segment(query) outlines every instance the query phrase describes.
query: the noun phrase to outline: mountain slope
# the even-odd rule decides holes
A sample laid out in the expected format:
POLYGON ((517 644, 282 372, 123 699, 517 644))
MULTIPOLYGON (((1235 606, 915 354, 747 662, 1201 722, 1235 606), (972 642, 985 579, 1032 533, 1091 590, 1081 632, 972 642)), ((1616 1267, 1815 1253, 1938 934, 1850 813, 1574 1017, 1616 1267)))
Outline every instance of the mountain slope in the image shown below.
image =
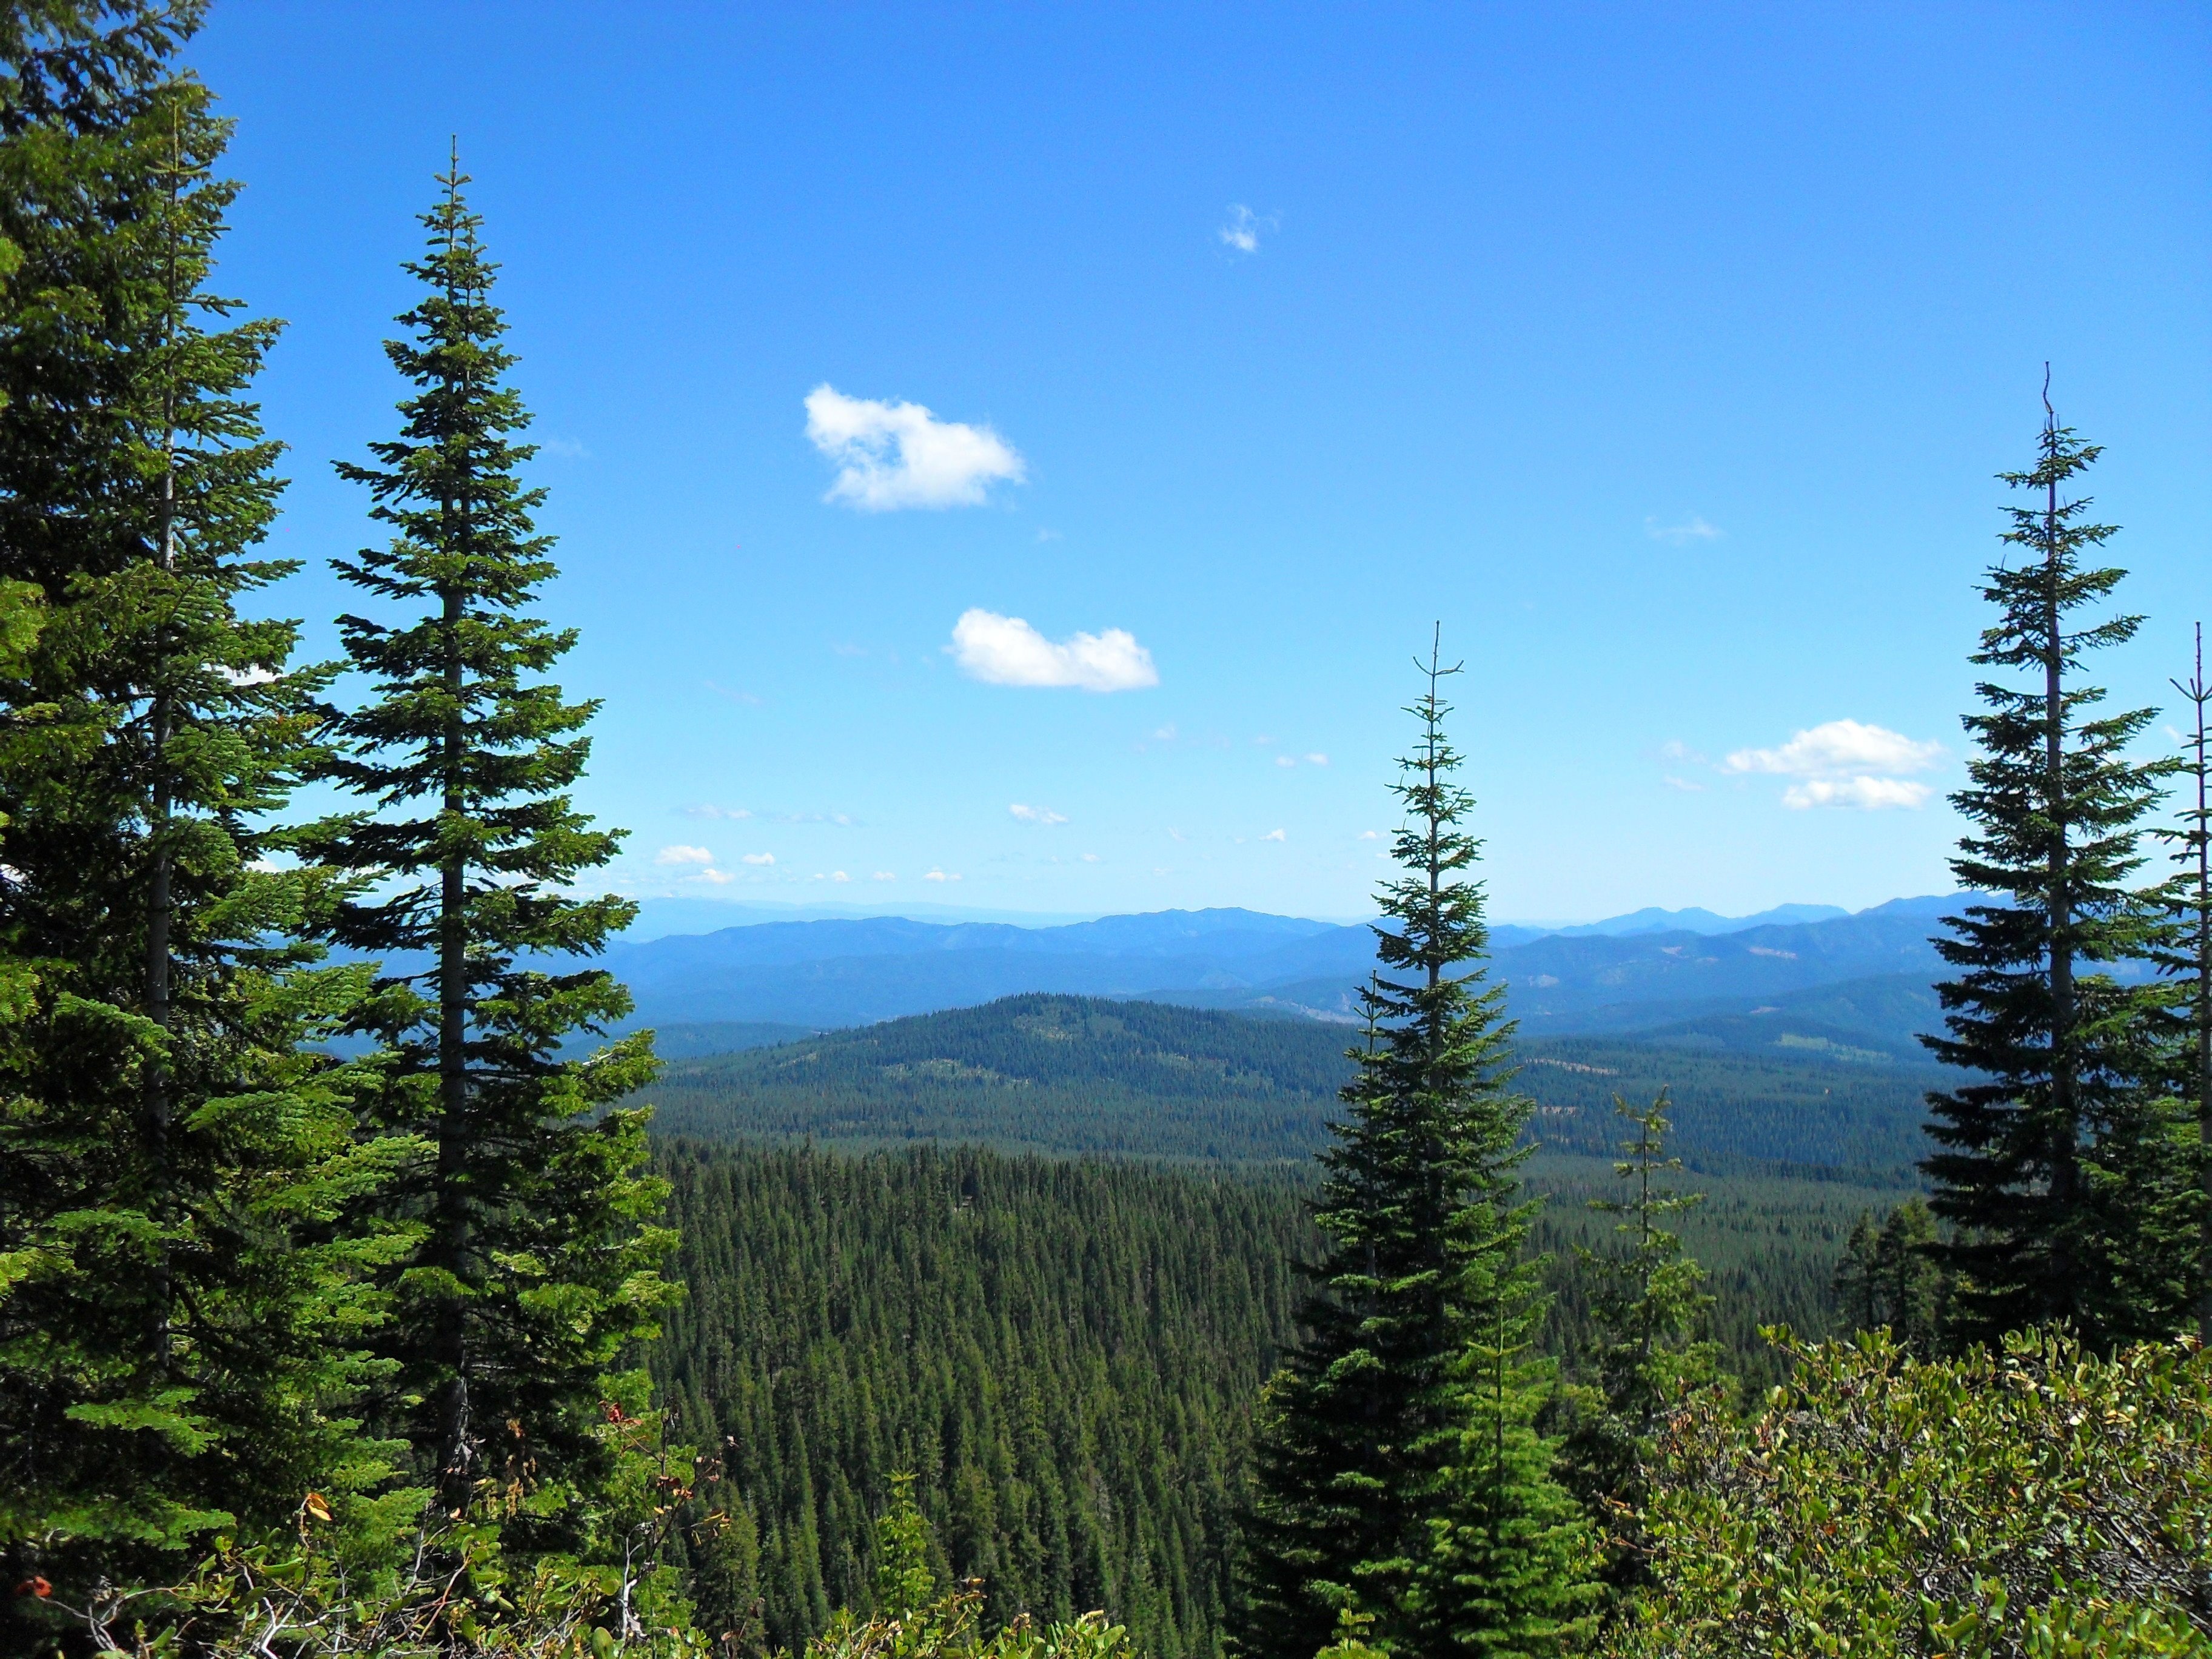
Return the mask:
MULTIPOLYGON (((1244 1163, 1303 1161, 1324 1143, 1338 1089, 1352 1076, 1345 1030, 1308 1021, 1265 1020, 1154 1003, 1024 994, 980 1007, 919 1016, 772 1048, 678 1061, 645 1094, 660 1133, 714 1140, 811 1140, 854 1146, 968 1141, 1025 1152, 1244 1163)), ((1524 1039, 1517 1086, 1537 1103, 1533 1133, 1553 1150, 1605 1156, 1619 1135, 1613 1095, 1643 1102, 1667 1085, 1676 1101, 1680 1151, 1693 1166, 1713 1173, 1835 1171, 1899 1180, 1921 1153, 1922 1096, 1934 1079, 1917 1060, 1876 1049, 1843 1028, 1786 1015, 1751 1017, 1744 1031, 1685 1030, 1656 1042, 1620 1036, 1524 1039)))

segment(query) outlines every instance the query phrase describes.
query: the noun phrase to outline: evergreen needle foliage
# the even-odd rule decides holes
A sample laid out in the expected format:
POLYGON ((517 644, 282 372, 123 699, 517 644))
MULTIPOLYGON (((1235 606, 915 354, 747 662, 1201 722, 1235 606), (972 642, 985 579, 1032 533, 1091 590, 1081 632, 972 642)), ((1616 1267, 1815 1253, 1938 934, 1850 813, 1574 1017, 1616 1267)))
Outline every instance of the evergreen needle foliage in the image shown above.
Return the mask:
POLYGON ((1938 1237, 1934 1218, 1924 1200, 1916 1195, 1893 1209, 1878 1228, 1870 1214, 1862 1215, 1854 1227, 1835 1273, 1834 1287, 1848 1328, 1866 1331, 1886 1329, 1901 1347, 1923 1358, 1936 1351, 1949 1287, 1933 1255, 1938 1237))
POLYGON ((2212 1345, 2212 745, 2208 745, 2208 706, 2212 706, 2212 687, 2205 680, 2199 623, 2194 671, 2190 680, 2171 682, 2192 707, 2193 729, 2185 741, 2187 790, 2180 828, 2160 832, 2180 868, 2168 888, 2167 901, 2177 926, 2160 957, 2160 966, 2171 976, 2181 1012, 2182 1040, 2176 1045, 2174 1072, 2178 1094, 2194 1115, 2197 1158, 2197 1231, 2195 1253, 2196 1316, 2198 1341, 2212 1345))
POLYGON ((286 798, 307 754, 319 674, 289 669, 295 625, 243 617, 240 603, 293 567, 255 555, 276 507, 276 453, 246 395, 276 325, 230 320, 237 303, 205 288, 235 185, 214 175, 228 133, 205 90, 171 62, 200 15, 197 5, 54 3, 7 8, 0 27, 0 1539, 9 1579, 48 1583, 53 1596, 18 1598, 0 1644, 40 1641, 45 1613, 102 1582, 162 1575, 216 1528, 283 1527, 312 1485, 343 1496, 383 1476, 388 1449, 357 1438, 341 1413, 365 1376, 358 1332, 377 1315, 361 1279, 384 1246, 331 1224, 374 1189, 397 1149, 360 1147, 348 1109, 356 1079, 312 1046, 346 1016, 365 981, 356 969, 313 969, 303 939, 331 890, 322 872, 267 868, 286 798))
POLYGON ((2188 1159, 2161 1090, 2160 1027, 2171 987, 2121 982, 2108 969, 2154 952, 2165 920, 2154 897, 2133 887, 2142 820, 2158 801, 2172 763, 2134 761, 2125 752, 2156 711, 2097 714, 2104 692, 2081 681, 2083 656, 2131 639, 2141 619, 2126 614, 2087 622, 2078 613, 2110 598, 2125 573, 2087 562, 2114 531, 2085 518, 2089 501, 2064 493, 2100 453, 2047 414, 2035 466, 2003 480, 2031 494, 2002 539, 2025 556, 1989 572, 1983 594, 1999 611, 1972 661, 2027 677, 2025 684, 1984 682, 1977 688, 1985 709, 1965 720, 1980 751, 1969 762, 1970 786, 1951 799, 1973 825, 1952 866, 1963 888, 1993 898, 1966 907, 1936 946, 1959 975, 1939 987, 1948 1035, 1923 1039, 1941 1060, 1967 1072, 1967 1081, 1931 1096, 1933 1211, 1951 1227, 1936 1254, 1958 1278, 1949 1321, 1952 1340, 1991 1342, 2012 1329, 2067 1321, 2093 1346, 2174 1331, 2195 1304, 2188 1159))
POLYGON ((1372 1615, 1372 1644, 1400 1656, 1551 1652, 1572 1637, 1587 1591, 1587 1540, 1572 1499, 1549 1477, 1552 1449, 1533 1429, 1546 1372, 1529 1348, 1544 1312, 1538 1263, 1522 1248, 1535 1205, 1524 1200, 1517 1174, 1528 1103, 1510 1088, 1503 988, 1483 985, 1483 890, 1469 874, 1480 845, 1462 826, 1474 802, 1455 780, 1461 757, 1445 736, 1444 669, 1432 653, 1413 714, 1420 733, 1395 790, 1407 815, 1393 851, 1404 873, 1381 890, 1380 970, 1363 994, 1370 1032, 1333 1146, 1320 1155, 1325 1177, 1314 1217, 1328 1243, 1304 1317, 1309 1332, 1262 1401, 1244 1649, 1266 1656, 1310 1656, 1340 1637, 1343 1612, 1372 1615))
POLYGON ((344 946, 390 959, 359 1022, 386 1049, 368 1117, 384 1133, 421 1136, 429 1150, 407 1168, 392 1214, 416 1234, 391 1283, 398 1307, 387 1349, 398 1370, 402 1428, 451 1509, 483 1480, 526 1498, 517 1534, 566 1545, 583 1535, 585 1500, 609 1471, 595 1423, 608 1370, 629 1342, 649 1334, 667 1291, 654 1268, 672 1239, 653 1224, 666 1188, 642 1174, 644 1111, 601 1109, 647 1082, 655 1068, 647 1033, 574 1060, 559 1052, 574 1031, 599 1031, 629 1011, 626 993, 605 970, 573 965, 635 915, 627 900, 572 898, 565 890, 615 854, 620 833, 595 830, 564 793, 583 771, 594 703, 570 703, 542 675, 574 641, 526 609, 556 570, 531 519, 543 495, 516 476, 535 451, 513 436, 527 424, 489 294, 494 277, 457 167, 442 178, 424 256, 406 267, 425 289, 387 355, 416 391, 401 404, 402 435, 372 447, 378 465, 338 468, 368 489, 391 541, 335 565, 345 580, 402 613, 396 621, 349 615, 339 622, 350 663, 375 683, 368 706, 330 717, 335 751, 322 772, 372 805, 324 822, 302 844, 370 887, 343 907, 331 932, 344 946))
POLYGON ((1685 1250, 1679 1235, 1662 1224, 1703 1203, 1705 1195, 1664 1186, 1663 1176, 1681 1168, 1680 1159, 1665 1157, 1668 1098, 1663 1088, 1647 1109, 1637 1109, 1616 1096, 1616 1113, 1637 1128, 1613 1170, 1628 1186, 1628 1196, 1592 1198, 1590 1209, 1615 1218, 1616 1247, 1604 1253, 1577 1245, 1576 1255, 1590 1304, 1592 1330, 1587 1352, 1588 1384, 1565 1391, 1561 1471, 1607 1540, 1608 1577, 1618 1584, 1633 1581, 1642 1565, 1638 1519, 1645 1496, 1644 1466, 1652 1435, 1662 1417, 1688 1393, 1719 1381, 1718 1346, 1704 1336, 1714 1298, 1704 1291, 1705 1271, 1685 1250))

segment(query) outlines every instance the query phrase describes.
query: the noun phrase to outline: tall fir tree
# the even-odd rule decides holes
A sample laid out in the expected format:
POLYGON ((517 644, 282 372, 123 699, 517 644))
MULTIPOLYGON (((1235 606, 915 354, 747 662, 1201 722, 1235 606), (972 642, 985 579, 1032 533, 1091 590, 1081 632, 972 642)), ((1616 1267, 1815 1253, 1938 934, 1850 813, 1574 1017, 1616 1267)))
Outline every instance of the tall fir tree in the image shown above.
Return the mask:
POLYGON ((2111 598, 2125 573, 2090 561, 2115 529, 2087 520, 2088 501, 2066 493, 2100 452, 2058 423, 2047 402, 2036 465, 2002 480, 2029 495, 2002 539, 2025 557, 1992 568, 1982 591, 1999 613, 1971 659, 1979 666, 2026 676, 2027 684, 1979 684, 1984 709, 1964 720, 1978 749, 1954 805, 1972 824, 1952 866, 1962 887, 1987 899, 1965 907, 1936 945, 1957 976, 1938 986, 1948 1033, 1923 1042, 1967 1079, 1930 1097, 1932 1210, 1950 1227, 1932 1253, 1954 1276, 1948 1340, 1991 1343, 2011 1329, 2066 1322, 2093 1346, 2172 1333, 2193 1301, 2178 1232, 2188 1162, 2160 1087, 2160 1039, 2170 987, 2122 981, 2109 970, 2154 954, 2164 920, 2157 902, 2134 885, 2144 819, 2160 800, 2171 762, 2131 760, 2126 750, 2156 711, 2096 712, 2106 693, 2082 681, 2082 657, 2131 639, 2140 617, 2081 616, 2111 598))
POLYGON ((2174 1045, 2174 1088, 2194 1121, 2197 1173, 2194 1269, 2196 1328, 2200 1342, 2212 1346, 2212 744, 2208 744, 2208 707, 2212 707, 2212 689, 2204 678, 2201 623, 2197 625, 2194 670, 2190 679, 2170 682, 2191 707, 2192 728, 2185 738, 2185 799, 2179 827, 2162 831, 2179 866, 2166 892, 2174 927, 2159 960, 2176 992, 2179 1037, 2174 1045))
MULTIPOLYGON (((52 3, 9 9, 0 24, 0 231, 9 253, 0 311, 0 584, 25 601, 0 681, 0 1540, 12 1580, 36 1574, 80 1602, 92 1584, 165 1571, 208 1533, 284 1527, 310 1488, 374 1485, 377 1455, 351 1444, 345 1401, 365 1376, 356 1331, 375 1311, 360 1281, 379 1243, 333 1224, 340 1207, 372 1189, 390 1152, 358 1147, 348 1109, 349 1070, 301 1045, 341 1019, 366 979, 354 969, 311 969, 296 939, 331 890, 320 872, 264 867, 284 838, 274 824, 308 748, 319 677, 289 666, 295 625, 241 617, 240 602, 292 568, 254 554, 276 509, 276 455, 246 396, 276 325, 229 320, 237 303, 205 289, 234 185, 213 176, 228 134, 204 89, 171 61, 199 16, 197 5, 52 3)), ((5 1639, 43 1640, 21 1597, 5 1639)))
POLYGON ((1532 1428, 1545 1377, 1529 1347, 1544 1309, 1537 1263, 1523 1249, 1533 1210, 1517 1177, 1528 1102, 1511 1091, 1503 987, 1486 985, 1482 886, 1470 875, 1481 844, 1462 827, 1474 803, 1455 779, 1462 758, 1446 736, 1445 669, 1433 650, 1413 714, 1420 736, 1394 788, 1406 815, 1392 850, 1403 873, 1380 890, 1379 970, 1362 993, 1370 1033, 1329 1149, 1314 1217, 1328 1243, 1304 1317, 1309 1334, 1268 1387, 1257 1444, 1258 1500, 1249 1529, 1243 1650, 1269 1656, 1311 1656, 1353 1627, 1398 1656, 1549 1653, 1572 1634, 1586 1589, 1586 1542, 1572 1499, 1549 1478, 1552 1449, 1532 1428))
POLYGON ((388 1352, 399 1367, 401 1426, 449 1510, 491 1485, 526 1498, 509 1536, 526 1547, 576 1547, 610 1456, 595 1431, 609 1371, 670 1293, 656 1271, 672 1239, 654 1224, 665 1189, 642 1173, 645 1112, 606 1109, 654 1075, 649 1033, 570 1055, 574 1035, 603 1032, 629 1012, 628 994, 604 969, 575 965, 635 915, 626 899, 573 896, 571 886, 615 854, 621 832, 595 829, 565 793, 585 769, 594 702, 570 702, 541 678, 575 640, 526 610, 556 569, 532 519, 544 495, 516 476, 536 451, 516 439, 529 416, 504 376, 513 364, 487 259, 456 162, 428 215, 428 251, 406 268, 425 288, 386 353, 416 392, 401 403, 402 435, 371 447, 378 465, 338 469, 368 489, 390 542, 335 563, 343 580, 399 611, 397 619, 340 618, 348 659, 374 682, 373 701, 330 720, 335 755, 323 772, 371 804, 327 820, 306 838, 313 854, 373 885, 340 913, 332 936, 349 949, 389 959, 362 1024, 387 1051, 372 1117, 386 1132, 421 1136, 429 1149, 398 1187, 398 1215, 423 1230, 392 1282, 400 1309, 388 1352))
POLYGON ((1923 1199, 1916 1194, 1893 1208, 1878 1226, 1872 1214, 1863 1214, 1855 1224, 1831 1283, 1850 1326, 1862 1331, 1887 1330, 1899 1346, 1923 1358, 1933 1356, 1942 1327, 1948 1286, 1931 1255, 1939 1239, 1935 1219, 1923 1199))

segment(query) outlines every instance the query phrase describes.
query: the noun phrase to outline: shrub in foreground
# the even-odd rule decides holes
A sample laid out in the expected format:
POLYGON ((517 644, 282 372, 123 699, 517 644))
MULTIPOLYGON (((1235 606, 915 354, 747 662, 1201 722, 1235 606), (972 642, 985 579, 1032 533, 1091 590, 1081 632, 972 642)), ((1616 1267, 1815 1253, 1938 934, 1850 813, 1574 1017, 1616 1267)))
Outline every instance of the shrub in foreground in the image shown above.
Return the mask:
POLYGON ((1917 1361, 1883 1333, 1820 1346, 1790 1346, 1796 1372, 1748 1421, 1733 1418, 1716 1399, 1693 1399, 1674 1417, 1660 1450, 1649 1522, 1652 1584, 1610 1637, 1617 1659, 1729 1659, 1778 1655, 2032 1659, 2128 1654, 2212 1656, 2212 1361, 2192 1343, 2137 1347, 2104 1361, 2059 1334, 2022 1334, 1952 1362, 1917 1361))

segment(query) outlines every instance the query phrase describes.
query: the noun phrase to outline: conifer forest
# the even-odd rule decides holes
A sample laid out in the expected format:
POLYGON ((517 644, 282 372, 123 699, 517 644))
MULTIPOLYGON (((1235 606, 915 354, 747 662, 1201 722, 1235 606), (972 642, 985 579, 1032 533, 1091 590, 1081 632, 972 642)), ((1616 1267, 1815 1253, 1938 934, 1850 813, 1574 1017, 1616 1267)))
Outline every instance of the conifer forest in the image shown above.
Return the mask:
POLYGON ((2212 1656, 2212 810, 2202 662, 2175 662, 2167 707, 2114 707, 2099 663, 2143 626, 2090 489, 2100 449, 2049 403, 2022 405, 2018 467, 1992 483, 1978 632, 1956 642, 1977 688, 1936 1003, 1904 1059, 1825 1038, 1747 1056, 1717 1039, 1523 1033, 1492 957, 1484 803, 1514 788, 1467 757, 1488 710, 1459 703, 1462 623, 1410 617, 1375 927, 1377 960, 1340 1021, 1051 992, 663 1060, 609 953, 638 910, 600 880, 627 833, 578 806, 601 703, 562 690, 576 631, 547 602, 560 563, 501 298, 500 228, 473 205, 465 144, 422 190, 419 240, 390 252, 411 296, 380 345, 393 413, 366 453, 314 457, 356 495, 361 543, 330 561, 352 601, 325 663, 263 602, 298 566, 270 549, 285 487, 254 390, 279 329, 219 281, 233 126, 184 59, 202 0, 13 0, 0 17, 0 1656, 43 1659, 613 1658, 1445 1659, 1445 1656, 2212 1656))

